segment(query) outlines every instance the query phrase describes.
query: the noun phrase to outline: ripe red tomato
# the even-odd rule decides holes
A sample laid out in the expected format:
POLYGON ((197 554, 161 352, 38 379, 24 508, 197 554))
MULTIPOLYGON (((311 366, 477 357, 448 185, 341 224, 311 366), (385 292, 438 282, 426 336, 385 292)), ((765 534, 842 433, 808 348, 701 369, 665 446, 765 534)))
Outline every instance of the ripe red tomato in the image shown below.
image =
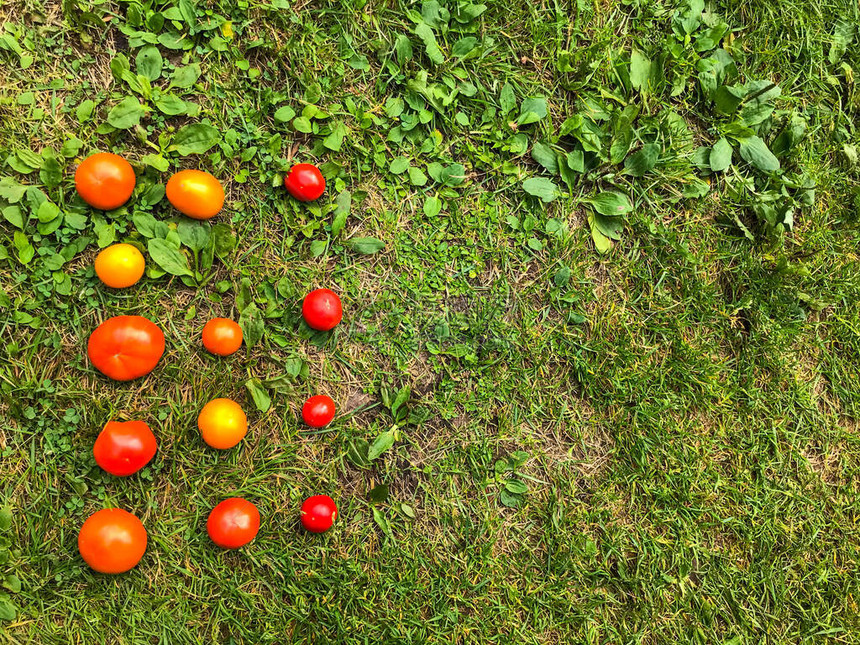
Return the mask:
POLYGON ((165 347, 165 339, 162 331, 152 322, 141 316, 122 315, 110 318, 97 327, 89 337, 87 352, 90 360, 97 369, 110 378, 120 381, 128 381, 148 374, 156 365, 163 354, 165 347))
POLYGON ((335 403, 331 398, 325 395, 317 395, 309 398, 302 407, 302 418, 307 425, 316 428, 322 428, 329 424, 333 419, 335 415, 335 403))
POLYGON ((202 341, 205 348, 211 353, 222 356, 227 356, 237 351, 241 346, 243 335, 241 327, 234 321, 224 318, 212 318, 205 325, 202 332, 202 341))
POLYGON ((135 186, 136 180, 133 168, 126 160, 119 156, 111 153, 95 153, 86 158, 78 167, 75 174, 75 182, 76 190, 87 203, 95 208, 103 210, 112 210, 126 203, 131 196, 135 186))
POLYGON ((302 314, 307 324, 315 330, 326 331, 333 329, 342 319, 342 306, 339 297, 332 291, 328 289, 316 289, 308 294, 302 304, 302 314))
POLYGON ((155 455, 157 448, 157 443, 154 435, 147 424, 141 421, 131 421, 123 422, 109 421, 98 436, 94 444, 93 451, 96 462, 102 469, 115 476, 125 477, 135 473, 145 466, 155 455))
POLYGON ((259 529, 260 523, 260 514, 255 505, 241 498, 235 497, 220 502, 211 512, 207 521, 207 531, 211 539, 217 546, 227 549, 234 549, 242 547, 254 539, 259 529))
POLYGON ((211 174, 201 170, 187 169, 173 174, 165 186, 167 199, 178 210, 189 217, 200 220, 205 220, 214 217, 223 207, 225 196, 224 189, 218 180, 211 174))
POLYGON ((116 574, 125 572, 137 565, 146 550, 147 542, 147 533, 140 520, 127 511, 116 508, 99 510, 89 517, 81 527, 78 537, 78 548, 83 559, 90 567, 101 573, 116 574))
POLYGON ((338 511, 334 501, 328 495, 316 495, 306 499, 302 505, 301 510, 301 522, 305 529, 311 532, 318 533, 322 533, 330 529, 337 516, 338 511))
POLYGON ((289 193, 296 199, 303 202, 309 202, 318 199, 323 193, 325 189, 325 180, 321 172, 316 166, 306 163, 301 163, 292 167, 288 174, 284 177, 284 184, 289 193))

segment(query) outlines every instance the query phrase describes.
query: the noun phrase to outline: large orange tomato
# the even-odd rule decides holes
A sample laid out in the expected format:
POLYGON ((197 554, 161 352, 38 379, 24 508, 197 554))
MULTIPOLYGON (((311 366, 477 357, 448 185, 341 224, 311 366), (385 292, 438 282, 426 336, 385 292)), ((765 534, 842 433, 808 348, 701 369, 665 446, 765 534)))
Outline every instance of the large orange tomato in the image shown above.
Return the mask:
POLYGON ((145 267, 144 257, 136 247, 130 244, 121 243, 112 245, 104 249, 97 255, 94 265, 95 271, 100 280, 106 285, 113 288, 124 288, 134 285, 142 277, 145 267))
POLYGON ((200 220, 210 219, 222 209, 225 197, 224 189, 218 180, 212 175, 204 171, 188 169, 174 174, 168 181, 166 185, 166 195, 171 204, 178 210, 189 217, 200 220))
POLYGON ((115 574, 126 572, 138 564, 146 549, 147 543, 147 533, 139 519, 127 511, 116 508, 99 510, 89 517, 81 527, 78 537, 78 546, 80 554, 87 564, 100 573, 115 574))
POLYGON ((232 400, 224 398, 216 398, 205 405, 198 416, 198 424, 203 440, 210 446, 217 449, 230 449, 240 442, 247 432, 247 419, 246 415, 240 406, 232 400))
POLYGON ((112 210, 126 203, 131 196, 135 186, 136 180, 133 168, 126 160, 119 156, 111 153, 96 153, 86 158, 78 167, 75 174, 75 180, 76 190, 87 203, 95 208, 103 210, 112 210))
POLYGON ((88 356, 93 365, 106 376, 119 381, 128 381, 148 374, 156 365, 163 354, 165 347, 164 333, 152 322, 141 316, 121 315, 110 318, 97 327, 90 336, 87 349, 88 356))

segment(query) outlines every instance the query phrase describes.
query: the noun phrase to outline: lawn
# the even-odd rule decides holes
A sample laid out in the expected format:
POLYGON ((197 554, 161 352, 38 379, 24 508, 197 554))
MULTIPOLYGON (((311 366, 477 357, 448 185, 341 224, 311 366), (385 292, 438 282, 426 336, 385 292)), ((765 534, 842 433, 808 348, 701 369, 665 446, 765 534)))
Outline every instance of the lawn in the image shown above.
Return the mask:
POLYGON ((853 0, 701 1, 319 1, 1 0, 0 13, 0 525, 0 643, 319 643, 698 643, 703 644, 860 643, 860 268, 858 264, 860 11, 853 0), (168 350, 151 375, 125 384, 109 381, 87 361, 86 340, 98 323, 115 314, 145 315, 164 329, 168 350), (139 566, 122 576, 97 575, 78 556, 77 533, 86 517, 104 507, 124 507, 144 521, 150 544, 139 566), (117 479, 96 466, 91 445, 109 419, 148 421, 160 442, 155 460, 136 476, 117 479), (136 167, 137 187, 128 205, 107 213, 89 208, 74 191, 74 170, 83 158, 98 150, 120 153, 136 167), (172 209, 163 192, 170 174, 186 167, 208 170, 225 184, 227 206, 212 222, 194 223, 172 209), (231 495, 254 501, 263 518, 256 541, 237 551, 219 550, 205 534, 208 511, 231 495), (248 413, 250 432, 238 448, 219 452, 204 445, 195 421, 202 406, 213 397, 233 397, 248 413), (98 250, 123 240, 146 252, 147 274, 135 287, 115 291, 100 283, 92 266, 98 250), (317 286, 340 293, 345 319, 333 332, 314 332, 301 320, 301 299, 317 286), (200 330, 213 315, 241 321, 247 343, 236 355, 221 359, 202 350, 200 330), (328 181, 323 198, 305 205, 287 195, 282 176, 297 162, 316 163, 328 181), (341 511, 331 531, 317 536, 301 530, 298 510, 305 496, 331 494, 341 511), (316 431, 300 422, 301 402, 314 393, 330 394, 339 408, 334 424, 316 431))

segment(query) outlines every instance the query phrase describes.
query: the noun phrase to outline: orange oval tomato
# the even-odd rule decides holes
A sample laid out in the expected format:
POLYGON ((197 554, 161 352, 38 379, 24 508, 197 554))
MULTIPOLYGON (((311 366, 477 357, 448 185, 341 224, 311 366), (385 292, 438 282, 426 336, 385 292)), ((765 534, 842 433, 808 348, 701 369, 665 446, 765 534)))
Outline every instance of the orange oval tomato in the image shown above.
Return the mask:
POLYGON ((89 337, 87 349, 88 356, 94 367, 110 378, 120 381, 128 381, 148 374, 156 365, 163 354, 165 347, 164 333, 153 323, 144 317, 123 315, 110 318, 97 327, 89 337))
POLYGON ((96 257, 94 265, 95 271, 100 280, 106 285, 113 288, 123 288, 131 286, 138 282, 144 273, 145 265, 145 260, 141 252, 132 244, 119 243, 110 246, 102 250, 96 257))
POLYGON ((121 477, 126 477, 139 471, 152 459, 157 450, 156 438, 147 424, 142 421, 130 421, 124 422, 108 421, 98 436, 93 447, 94 458, 99 466, 110 474, 121 477))
POLYGON ((247 432, 247 419, 246 415, 240 406, 232 400, 225 398, 216 398, 205 405, 198 416, 198 424, 203 440, 211 447, 222 450, 232 448, 240 442, 247 432))
POLYGON ((90 567, 101 573, 116 574, 125 572, 137 565, 146 550, 147 542, 147 533, 139 519, 127 511, 116 508, 99 510, 89 517, 81 527, 78 537, 78 548, 83 559, 90 567))
POLYGON ((127 202, 131 196, 135 186, 136 180, 133 168, 126 160, 116 154, 108 153, 96 153, 86 158, 78 167, 75 174, 75 183, 76 189, 85 202, 97 209, 110 210, 117 208, 127 202))
POLYGON ((225 197, 224 189, 218 180, 211 174, 200 170, 187 169, 176 173, 169 179, 166 185, 166 195, 171 204, 178 210, 189 217, 200 220, 210 219, 222 209, 225 197))
POLYGON ((213 318, 206 323, 202 332, 202 341, 205 348, 211 353, 222 356, 227 356, 237 351, 241 346, 243 335, 240 325, 233 321, 225 318, 213 318))
POLYGON ((242 498, 234 497, 220 502, 211 512, 207 521, 207 531, 211 539, 217 546, 227 549, 237 549, 247 544, 255 538, 260 526, 260 513, 254 504, 242 498))

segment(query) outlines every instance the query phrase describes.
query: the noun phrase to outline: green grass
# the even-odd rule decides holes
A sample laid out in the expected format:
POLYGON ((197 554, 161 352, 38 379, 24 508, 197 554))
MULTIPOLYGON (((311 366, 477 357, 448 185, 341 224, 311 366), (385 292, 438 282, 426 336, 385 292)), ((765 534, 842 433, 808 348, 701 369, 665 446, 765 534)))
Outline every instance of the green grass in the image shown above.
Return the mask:
POLYGON ((450 18, 423 7, 445 61, 435 65, 416 31, 423 5, 390 2, 205 3, 190 4, 15 1, 0 6, 0 179, 0 299, 0 504, 11 510, 11 528, 0 539, 0 566, 17 616, 0 624, 0 643, 77 643, 860 643, 858 498, 860 469, 860 272, 858 268, 858 38, 832 49, 838 21, 858 23, 856 2, 715 2, 698 34, 722 17, 732 34, 720 41, 738 68, 737 84, 763 79, 780 84, 774 113, 752 127, 770 147, 793 112, 804 115, 808 129, 771 175, 744 161, 731 131, 738 114, 721 114, 696 77, 701 53, 671 31, 676 5, 652 2, 494 3, 470 21, 449 1, 450 18), (115 292, 100 285, 91 266, 99 246, 117 239, 148 245, 142 217, 178 223, 165 200, 147 200, 148 191, 185 166, 207 168, 226 184, 228 208, 214 221, 228 226, 237 240, 197 276, 148 275, 137 287, 115 292), (152 375, 129 384, 112 384, 89 366, 83 347, 97 323, 119 312, 145 315, 163 327, 169 349, 152 375), (93 574, 77 555, 76 532, 89 513, 118 505, 142 518, 151 540, 141 565, 122 577, 93 574), (83 207, 72 186, 76 160, 97 149, 124 153, 137 167, 139 189, 128 207, 103 216, 83 207), (119 481, 97 468, 90 448, 110 418, 144 418, 159 438, 159 454, 140 474, 119 481), (174 94, 199 105, 199 114, 168 116, 117 76, 127 56, 133 81, 146 34, 180 34, 158 43, 165 65, 153 87, 166 90, 176 67, 200 64, 199 80, 174 94), (205 535, 206 516, 217 501, 236 494, 257 503, 264 521, 256 541, 236 553, 219 551, 205 535), (200 440, 195 417, 206 400, 232 396, 248 410, 252 430, 238 449, 216 453, 200 440), (584 129, 562 134, 567 117, 594 114, 596 100, 610 118, 595 117, 600 152, 584 155, 588 167, 565 178, 534 161, 535 142, 562 153, 583 151, 584 129), (264 323, 261 341, 225 360, 204 353, 198 335, 208 317, 241 315, 247 331, 264 323), (603 191, 621 192, 632 202, 619 237, 604 254, 594 248, 588 199, 603 191), (344 299, 345 321, 333 334, 314 334, 300 322, 300 298, 317 285, 335 288, 344 299), (280 185, 282 174, 295 160, 323 163, 329 186, 317 209, 293 202, 280 185), (630 153, 656 142, 660 158, 643 172, 608 157, 622 108, 639 105, 630 153), (298 525, 298 507, 310 493, 331 494, 341 513, 329 534, 309 536, 298 525), (340 416, 325 431, 310 431, 298 421, 301 401, 319 391, 335 398, 340 416), (696 147, 713 145, 723 135, 735 147, 729 170, 712 174, 695 163, 696 147), (182 127, 205 121, 215 130, 203 155, 172 150, 182 127), (112 108, 129 95, 148 105, 137 126, 105 127, 112 108), (368 467, 353 456, 398 420, 399 440, 368 467), (632 49, 664 67, 647 74, 641 90, 624 81, 632 49), (41 235, 35 188, 61 208, 63 225, 41 235), (548 115, 513 127, 526 97, 545 98, 548 115), (793 204, 794 229, 766 220, 767 204, 793 204), (538 176, 555 184, 547 204, 525 192, 522 181, 538 176), (295 119, 309 102, 329 113, 311 131, 295 119), (258 378, 273 404, 260 413, 244 384, 258 378), (352 195, 348 218, 333 229, 335 198, 345 190, 352 195), (464 180, 439 181, 433 164, 462 164, 464 180), (376 237, 385 247, 365 256, 353 242, 376 237), (458 60, 455 43, 470 35, 478 48, 458 60), (390 408, 403 387, 411 393, 401 416, 390 408), (8 190, 14 183, 36 187, 18 203, 8 190), (814 204, 797 188, 805 177, 815 183, 814 204), (382 502, 367 497, 379 483, 389 487, 382 502), (700 197, 681 197, 704 180, 710 184, 700 197), (395 173, 399 156, 418 171, 395 173), (504 114, 506 84, 516 104, 504 114))

